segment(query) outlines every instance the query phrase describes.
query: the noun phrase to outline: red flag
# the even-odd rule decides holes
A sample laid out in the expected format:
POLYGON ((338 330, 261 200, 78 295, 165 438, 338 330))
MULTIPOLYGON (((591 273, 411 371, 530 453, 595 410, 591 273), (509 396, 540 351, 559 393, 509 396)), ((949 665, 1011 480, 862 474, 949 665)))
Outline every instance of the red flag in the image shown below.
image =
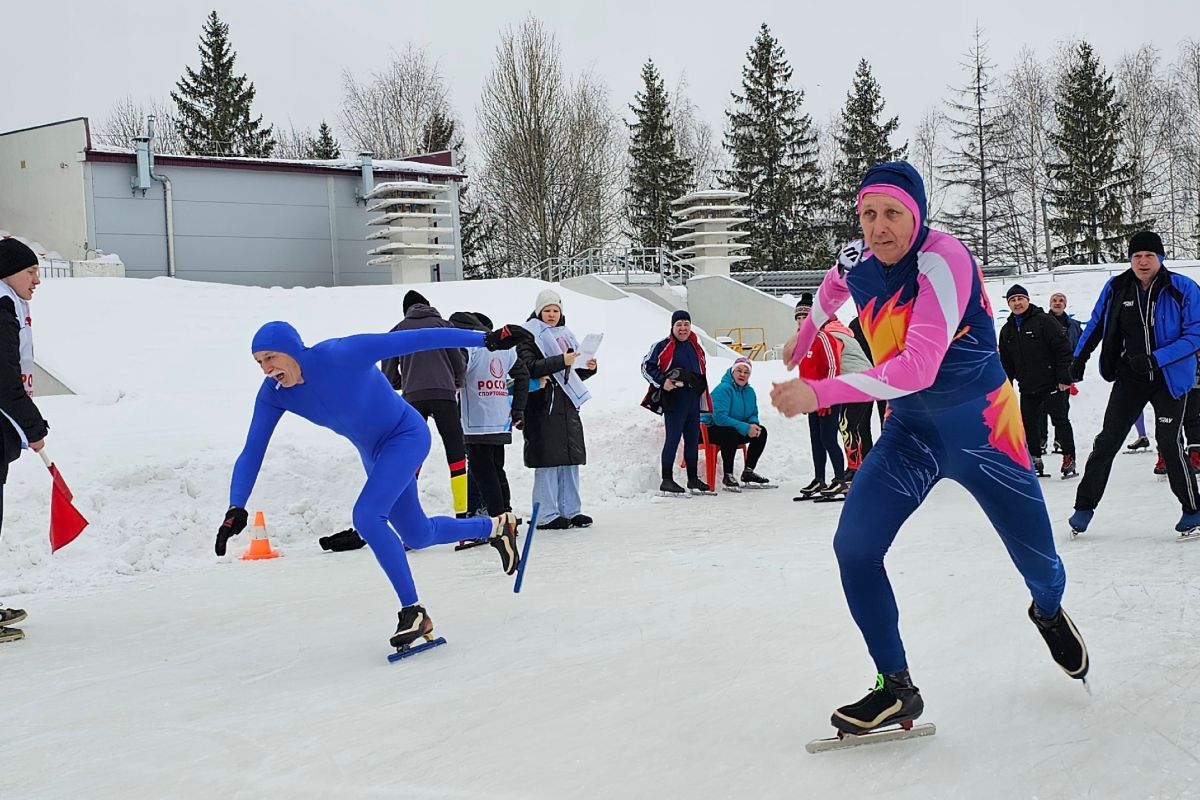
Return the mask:
POLYGON ((52 553, 72 542, 89 523, 72 504, 73 496, 56 466, 49 458, 44 449, 39 452, 51 475, 53 484, 52 489, 49 535, 52 553))

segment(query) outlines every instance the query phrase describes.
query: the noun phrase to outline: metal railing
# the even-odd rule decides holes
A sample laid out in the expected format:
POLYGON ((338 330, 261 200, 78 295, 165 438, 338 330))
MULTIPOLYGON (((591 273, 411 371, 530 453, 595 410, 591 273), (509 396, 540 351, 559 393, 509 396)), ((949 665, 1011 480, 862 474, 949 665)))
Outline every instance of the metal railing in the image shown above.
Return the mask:
POLYGON ((652 277, 672 285, 682 285, 691 277, 694 271, 690 264, 665 248, 632 247, 623 245, 611 244, 590 248, 567 258, 548 259, 519 272, 514 277, 533 277, 555 282, 586 275, 600 275, 614 283, 633 284, 652 277))
POLYGON ((41 259, 39 272, 41 278, 69 278, 73 275, 70 261, 63 259, 41 259))

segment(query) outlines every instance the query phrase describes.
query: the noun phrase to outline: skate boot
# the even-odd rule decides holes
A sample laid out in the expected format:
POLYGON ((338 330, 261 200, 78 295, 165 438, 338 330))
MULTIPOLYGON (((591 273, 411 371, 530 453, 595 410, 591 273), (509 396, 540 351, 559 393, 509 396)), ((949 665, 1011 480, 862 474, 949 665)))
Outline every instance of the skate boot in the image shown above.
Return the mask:
POLYGON ((843 478, 843 482, 850 486, 857 472, 857 468, 848 468, 845 472, 843 478))
POLYGON ((1167 474, 1167 470, 1165 458, 1161 453, 1158 456, 1153 472, 1156 476, 1162 476, 1167 474))
POLYGON ((1183 512, 1180 520, 1174 528, 1178 533, 1187 534, 1200 528, 1200 511, 1183 512))
POLYGON ((770 483, 769 479, 758 474, 752 470, 747 468, 741 474, 741 482, 744 484, 766 485, 770 483))
POLYGON ((490 543, 497 549, 501 556, 503 569, 506 574, 511 575, 515 573, 519 564, 520 558, 517 542, 518 529, 515 515, 510 512, 506 512, 493 519, 493 530, 489 538, 490 543))
POLYGON ((1200 473, 1200 446, 1189 447, 1188 458, 1191 469, 1193 473, 1200 473))
POLYGON ((1053 442, 1053 451, 1052 449, 1053 454, 1063 454, 1062 448, 1060 443, 1057 440, 1053 442))
POLYGON ((1028 614, 1046 642, 1055 661, 1069 677, 1081 680, 1085 678, 1089 668, 1089 660, 1086 646, 1081 636, 1066 612, 1060 607, 1052 617, 1046 618, 1039 613, 1035 604, 1031 603, 1028 614))
POLYGON ((800 489, 800 495, 793 498, 794 501, 803 501, 813 499, 828 488, 822 480, 814 478, 808 485, 800 489))
POLYGON ((1135 452, 1149 449, 1150 445, 1149 439, 1145 436, 1141 436, 1125 447, 1128 452, 1135 452))
POLYGON ((687 492, 684 488, 674 481, 673 477, 667 477, 662 480, 659 489, 660 495, 669 496, 686 496, 687 492))
POLYGON ((1035 457, 1033 460, 1033 467, 1038 477, 1048 477, 1044 470, 1044 463, 1041 457, 1035 457))
POLYGON ((923 713, 923 702, 918 688, 913 685, 908 670, 892 674, 877 674, 875 687, 862 699, 856 703, 838 708, 831 717, 831 722, 839 731, 855 735, 864 734, 885 725, 910 723, 923 713))
POLYGON ((825 489, 820 492, 817 500, 824 501, 844 500, 849 490, 849 484, 844 481, 835 480, 825 489))
POLYGON ((0 626, 9 626, 17 624, 26 619, 27 615, 25 611, 21 609, 4 608, 0 608, 0 626))
POLYGON ((410 606, 404 606, 398 614, 398 625, 395 633, 389 640, 391 645, 400 651, 412 645, 417 639, 424 637, 432 637, 433 625, 424 608, 418 604, 410 606))
POLYGON ((0 627, 0 643, 12 642, 20 640, 25 637, 23 631, 17 628, 0 627))
POLYGON ((1081 533, 1087 530, 1094 515, 1094 509, 1077 509, 1073 515, 1068 520, 1069 525, 1074 533, 1081 533))
POLYGON ((742 487, 734 476, 730 473, 726 473, 723 477, 722 482, 722 486, 725 491, 738 493, 742 491, 742 487))
POLYGON ((1074 455, 1064 455, 1063 457, 1061 469, 1061 478, 1066 479, 1077 476, 1076 461, 1074 455))
POLYGON ((715 494, 715 492, 702 480, 697 477, 688 478, 687 489, 691 494, 715 494))

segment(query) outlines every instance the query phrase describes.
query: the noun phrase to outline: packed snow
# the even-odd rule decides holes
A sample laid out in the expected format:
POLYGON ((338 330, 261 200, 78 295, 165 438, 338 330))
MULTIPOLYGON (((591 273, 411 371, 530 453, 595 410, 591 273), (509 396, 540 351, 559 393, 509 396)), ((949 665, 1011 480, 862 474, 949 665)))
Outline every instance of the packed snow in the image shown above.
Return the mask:
MULTIPOLYGON (((244 798, 769 798, 883 796, 899 798, 1200 798, 1200 753, 1194 709, 1200 705, 1200 544, 1175 542, 1178 503, 1151 473, 1153 455, 1118 455, 1108 495, 1087 535, 1069 543, 1065 531, 1076 483, 1053 478, 1042 482, 1070 578, 1065 604, 1090 644, 1092 695, 1056 667, 1025 613, 1029 596, 981 511, 959 487, 943 482, 901 532, 889 559, 912 671, 938 733, 932 738, 808 756, 805 741, 830 734, 829 712, 868 690, 874 670, 844 604, 830 542, 840 507, 792 504, 791 497, 812 475, 806 423, 779 417, 769 406, 770 383, 785 376, 779 362, 755 364, 752 378, 771 439, 759 471, 782 482, 781 489, 678 500, 655 498, 662 421, 641 409, 640 359, 669 328, 669 312, 635 296, 605 302, 561 288, 567 324, 579 335, 605 333, 583 418, 589 451, 581 488, 592 529, 536 533, 523 591, 515 596, 493 550, 440 547, 410 554, 421 597, 448 645, 392 665, 385 661, 398 603, 368 550, 322 554, 316 539, 345 527, 363 475, 351 445, 293 416, 279 424, 252 499, 283 559, 240 562, 248 532, 219 560, 211 550, 261 374, 248 353, 251 334, 265 320, 291 320, 307 341, 393 327, 405 288, 265 289, 174 281, 91 278, 46 281, 33 302, 37 360, 78 394, 37 400, 52 428, 46 444, 92 524, 76 542, 51 557, 46 534, 50 482, 39 460, 28 455, 11 466, 0 549, 0 599, 30 612, 24 641, 0 647, 7 698, 0 715, 6 761, 1 798, 239 797, 244 798)), ((498 323, 524 321, 543 282, 518 279, 416 286, 441 312, 482 311, 498 323)), ((1039 306, 1062 289, 1076 315, 1085 318, 1107 272, 1019 277, 1039 306)), ((1097 429, 1107 393, 1093 364, 1072 409, 1081 459, 1097 429)), ((426 511, 446 514, 452 505, 442 448, 436 437, 419 485, 426 511)), ((521 466, 519 437, 507 455, 517 510, 526 518, 533 475, 521 466)), ((988 284, 1000 315, 1006 281, 988 284)), ((717 380, 730 361, 712 359, 709 379, 717 380)))

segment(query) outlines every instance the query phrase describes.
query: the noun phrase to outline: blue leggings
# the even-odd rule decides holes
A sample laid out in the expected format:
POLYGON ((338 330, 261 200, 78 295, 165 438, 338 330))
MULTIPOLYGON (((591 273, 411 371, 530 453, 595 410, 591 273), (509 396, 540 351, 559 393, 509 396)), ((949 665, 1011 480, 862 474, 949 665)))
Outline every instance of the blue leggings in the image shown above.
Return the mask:
POLYGON ((487 518, 457 519, 445 516, 427 517, 420 506, 416 473, 430 450, 430 435, 427 425, 405 426, 386 439, 370 454, 360 452, 367 474, 367 480, 353 508, 353 522, 391 582, 403 607, 416 604, 418 597, 404 548, 421 549, 434 545, 490 536, 493 522, 487 518))
POLYGON ((675 457, 681 437, 684 444, 684 459, 689 479, 697 476, 698 458, 698 446, 700 438, 700 399, 697 393, 685 388, 678 388, 672 391, 677 395, 671 408, 664 409, 665 440, 661 458, 662 478, 672 477, 675 457))
POLYGON ((995 393, 934 413, 906 412, 894 407, 879 440, 857 473, 840 518, 834 544, 846 600, 879 672, 888 675, 908 668, 899 630, 896 601, 884 567, 884 557, 902 524, 918 508, 938 480, 948 477, 961 485, 973 496, 996 529, 1040 612, 1048 615, 1057 612, 1065 588, 1065 570, 1055 548, 1046 506, 1026 448, 1018 401, 1007 382, 995 393))

